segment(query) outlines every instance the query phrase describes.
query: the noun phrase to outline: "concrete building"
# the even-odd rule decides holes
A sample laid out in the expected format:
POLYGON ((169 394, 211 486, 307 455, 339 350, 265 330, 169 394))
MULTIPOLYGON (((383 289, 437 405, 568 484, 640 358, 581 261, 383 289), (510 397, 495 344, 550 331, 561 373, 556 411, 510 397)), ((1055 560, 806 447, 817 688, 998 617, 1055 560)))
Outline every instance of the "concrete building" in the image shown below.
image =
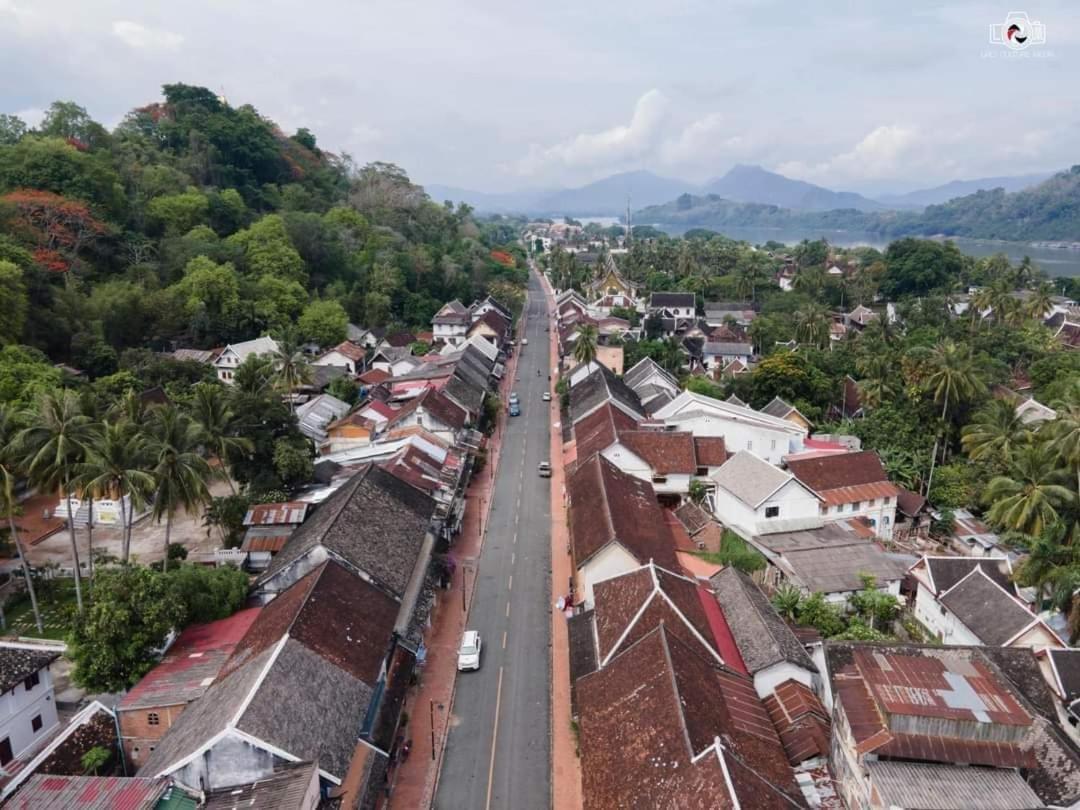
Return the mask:
POLYGON ((60 656, 60 650, 40 645, 3 642, 0 646, 0 768, 5 768, 14 761, 25 759, 59 724, 55 701, 51 666, 60 656))

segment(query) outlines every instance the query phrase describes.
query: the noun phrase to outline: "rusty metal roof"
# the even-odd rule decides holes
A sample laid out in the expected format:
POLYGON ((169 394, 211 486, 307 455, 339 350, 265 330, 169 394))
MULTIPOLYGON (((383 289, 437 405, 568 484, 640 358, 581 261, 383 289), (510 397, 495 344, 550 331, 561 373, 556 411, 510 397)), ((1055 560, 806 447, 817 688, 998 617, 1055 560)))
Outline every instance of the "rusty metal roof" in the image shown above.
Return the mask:
POLYGON ((264 525, 298 525, 304 522, 309 504, 302 502, 284 502, 280 503, 257 504, 250 507, 244 518, 243 524, 247 526, 264 525))

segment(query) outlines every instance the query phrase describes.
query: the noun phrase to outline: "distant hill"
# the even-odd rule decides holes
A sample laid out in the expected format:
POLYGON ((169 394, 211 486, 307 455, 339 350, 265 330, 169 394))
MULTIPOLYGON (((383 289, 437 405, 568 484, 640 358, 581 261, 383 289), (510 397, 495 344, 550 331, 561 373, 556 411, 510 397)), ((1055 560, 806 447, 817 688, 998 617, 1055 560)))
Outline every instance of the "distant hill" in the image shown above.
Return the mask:
POLYGON ((791 179, 758 166, 748 165, 736 165, 722 177, 708 183, 702 190, 707 194, 714 194, 726 200, 743 203, 757 203, 804 211, 822 211, 838 209, 854 209, 862 211, 876 211, 886 209, 885 205, 852 192, 838 192, 803 181, 791 179))
POLYGON ((425 187, 428 193, 435 201, 449 200, 466 202, 480 212, 542 214, 580 216, 617 216, 625 211, 628 200, 635 207, 660 204, 686 191, 695 189, 694 184, 685 181, 662 177, 647 171, 633 171, 610 176, 581 187, 551 191, 487 193, 434 184, 425 187))
POLYGON ((1080 168, 1079 164, 1028 189, 1010 193, 1000 189, 981 191, 938 205, 930 205, 923 211, 858 211, 850 208, 825 211, 798 211, 785 207, 731 201, 714 194, 702 195, 684 194, 663 205, 647 207, 634 215, 636 222, 719 229, 723 227, 786 227, 875 232, 891 236, 916 235, 930 236, 937 235, 1017 241, 1080 241, 1080 168))
POLYGON ((880 202, 889 206, 902 207, 922 207, 943 203, 956 198, 973 194, 979 191, 1000 188, 1007 192, 1019 191, 1038 184, 1052 176, 1050 173, 983 178, 972 180, 958 180, 931 188, 918 190, 903 194, 879 195, 876 199, 880 202))

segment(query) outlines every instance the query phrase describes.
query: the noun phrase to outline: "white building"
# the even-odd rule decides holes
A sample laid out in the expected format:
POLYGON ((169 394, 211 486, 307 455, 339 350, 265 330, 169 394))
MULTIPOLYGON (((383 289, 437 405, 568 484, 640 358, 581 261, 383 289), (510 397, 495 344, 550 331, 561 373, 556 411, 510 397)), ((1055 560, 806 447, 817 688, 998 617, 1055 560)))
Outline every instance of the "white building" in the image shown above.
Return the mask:
POLYGON ((254 355, 258 356, 276 353, 279 344, 267 335, 255 339, 235 344, 229 344, 214 362, 219 380, 227 384, 232 384, 235 371, 248 357, 254 355))
POLYGON ((740 361, 745 365, 749 363, 753 353, 753 349, 750 343, 737 342, 707 341, 704 345, 702 351, 702 364, 706 371, 711 372, 717 369, 722 369, 734 361, 740 361))
POLYGON ((739 451, 710 477, 715 486, 715 513, 721 522, 747 539, 774 530, 769 524, 783 525, 795 520, 819 521, 819 498, 792 475, 765 461, 750 451, 739 451))
POLYGON ((653 419, 662 423, 670 430, 688 431, 697 436, 723 436, 729 452, 749 451, 772 464, 780 465, 785 455, 802 452, 807 433, 805 428, 786 420, 777 418, 752 409, 690 392, 682 392, 673 400, 654 412, 653 419))
POLYGON ((820 514, 825 520, 846 520, 857 517, 866 518, 877 537, 891 538, 895 520, 897 500, 901 490, 889 481, 879 457, 875 451, 830 454, 801 459, 787 459, 788 470, 821 499, 820 514))
POLYGON ((350 375, 356 375, 364 372, 364 360, 366 353, 362 347, 350 341, 346 341, 329 350, 311 363, 316 366, 334 366, 346 368, 350 375))
POLYGON ((25 759, 59 724, 54 695, 54 689, 50 666, 61 654, 59 649, 39 645, 4 642, 0 644, 0 768, 5 767, 14 760, 25 759))
POLYGON ((455 299, 442 307, 432 319, 434 340, 454 345, 458 345, 465 342, 468 330, 472 323, 472 319, 469 310, 460 301, 455 299))

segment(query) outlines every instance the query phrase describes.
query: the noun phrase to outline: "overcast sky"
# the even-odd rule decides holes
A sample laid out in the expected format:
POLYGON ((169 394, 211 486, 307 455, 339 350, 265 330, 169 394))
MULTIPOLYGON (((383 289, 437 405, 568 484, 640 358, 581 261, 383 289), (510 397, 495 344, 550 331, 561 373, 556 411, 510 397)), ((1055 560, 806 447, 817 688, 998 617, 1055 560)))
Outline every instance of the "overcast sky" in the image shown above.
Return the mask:
POLYGON ((235 104, 250 103, 289 131, 307 125, 325 148, 348 151, 357 161, 397 161, 419 182, 454 184, 484 191, 582 184, 614 172, 637 168, 699 182, 719 175, 736 163, 751 163, 835 188, 873 192, 930 186, 948 180, 1059 169, 1080 162, 1080 2, 1066 0, 1026 7, 1030 19, 1045 24, 1047 42, 1013 57, 989 41, 989 28, 1019 3, 842 2, 674 0, 549 0, 543 4, 495 0, 182 0, 0 0, 0 111, 20 114, 31 123, 53 99, 75 100, 110 127, 130 108, 159 98, 161 84, 178 81, 209 86, 235 104))

